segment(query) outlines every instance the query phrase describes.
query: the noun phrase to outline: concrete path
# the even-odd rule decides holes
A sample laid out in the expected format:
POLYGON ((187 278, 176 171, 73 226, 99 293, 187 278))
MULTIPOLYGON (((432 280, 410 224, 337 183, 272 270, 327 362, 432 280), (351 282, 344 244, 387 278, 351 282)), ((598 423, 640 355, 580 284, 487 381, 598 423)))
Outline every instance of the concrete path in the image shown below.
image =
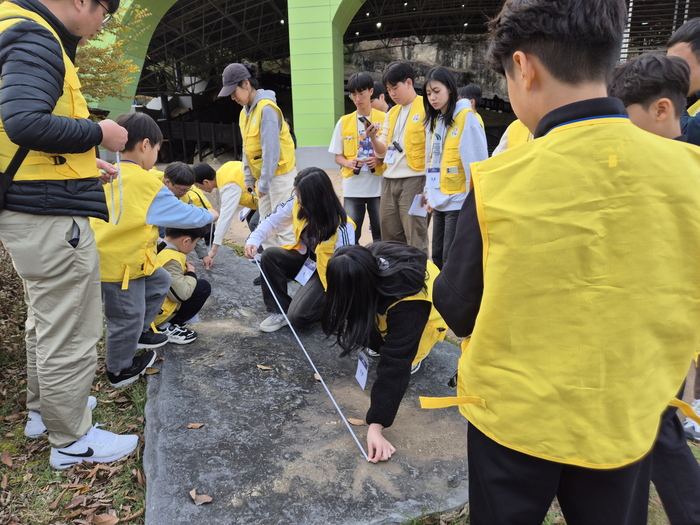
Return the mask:
MULTIPOLYGON (((375 465, 366 462, 287 326, 274 334, 259 333, 258 325, 266 316, 259 288, 251 284, 258 272, 255 264, 236 256, 231 249, 220 248, 214 269, 206 273, 196 262, 198 275, 207 277, 213 284, 212 296, 201 313, 202 322, 190 326, 199 332, 196 343, 164 346, 159 374, 149 376, 144 465, 147 480, 146 525, 201 524, 366 524, 401 523, 425 513, 456 508, 467 501, 466 422, 456 409, 420 410, 418 395, 449 396, 455 391, 445 385, 456 369, 459 348, 444 342, 436 346, 413 378, 393 426, 383 432, 398 450, 390 461, 375 465), (193 489, 213 498, 212 502, 196 507, 188 493, 193 489), (190 423, 204 424, 200 429, 187 429, 190 423)), ((299 331, 300 338, 347 418, 365 419, 376 360, 371 363, 367 390, 362 391, 355 379, 357 356, 338 358, 339 351, 317 328, 299 331)), ((352 428, 364 448, 367 426, 352 428)))

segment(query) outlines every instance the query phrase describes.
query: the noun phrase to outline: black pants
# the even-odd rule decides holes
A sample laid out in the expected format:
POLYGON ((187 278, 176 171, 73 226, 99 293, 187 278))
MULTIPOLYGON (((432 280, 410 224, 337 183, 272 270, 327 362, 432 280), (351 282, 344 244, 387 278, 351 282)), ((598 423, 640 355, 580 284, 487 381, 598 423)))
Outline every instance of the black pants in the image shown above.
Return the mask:
MULTIPOLYGON (((568 525, 646 525, 651 461, 649 457, 622 468, 611 470, 588 469, 549 461, 524 454, 500 445, 486 436, 472 425, 468 426, 468 444, 470 525, 541 525, 554 497, 557 496, 568 525), (636 516, 640 521, 631 521, 630 516, 636 516)), ((531 423, 546 425, 546 421, 531 423)))
POLYGON ((197 284, 190 298, 182 302, 174 317, 169 320, 170 324, 184 324, 198 313, 211 293, 211 286, 209 282, 203 279, 198 279, 197 284))
POLYGON ((263 278, 261 284, 263 299, 269 312, 280 313, 272 293, 276 296, 280 304, 293 326, 298 327, 306 326, 321 320, 325 295, 325 290, 316 271, 305 285, 298 290, 293 299, 287 294, 287 284, 288 280, 294 279, 307 259, 307 255, 303 255, 295 250, 289 250, 279 247, 273 247, 265 250, 261 256, 261 269, 270 282, 272 292, 263 278))
POLYGON ((363 224, 365 215, 365 207, 369 216, 372 238, 374 242, 381 240, 380 217, 379 213, 380 203, 380 197, 369 197, 365 198, 355 197, 346 197, 343 204, 346 212, 354 222, 356 227, 355 234, 355 244, 359 244, 363 224))
POLYGON ((433 219, 432 260, 435 265, 441 270, 448 257, 450 248, 455 237, 457 221, 460 211, 458 210, 443 212, 434 209, 432 213, 433 219))

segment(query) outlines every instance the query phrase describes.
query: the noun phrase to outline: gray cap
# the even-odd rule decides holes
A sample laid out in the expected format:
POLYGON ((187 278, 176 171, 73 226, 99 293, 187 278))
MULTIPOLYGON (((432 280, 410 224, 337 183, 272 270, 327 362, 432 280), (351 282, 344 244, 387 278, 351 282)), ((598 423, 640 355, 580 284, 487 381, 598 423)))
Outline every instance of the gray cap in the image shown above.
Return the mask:
POLYGON ((252 77, 250 73, 244 65, 239 63, 234 63, 227 66, 223 72, 222 76, 223 82, 223 87, 217 97, 229 97, 241 81, 252 77))

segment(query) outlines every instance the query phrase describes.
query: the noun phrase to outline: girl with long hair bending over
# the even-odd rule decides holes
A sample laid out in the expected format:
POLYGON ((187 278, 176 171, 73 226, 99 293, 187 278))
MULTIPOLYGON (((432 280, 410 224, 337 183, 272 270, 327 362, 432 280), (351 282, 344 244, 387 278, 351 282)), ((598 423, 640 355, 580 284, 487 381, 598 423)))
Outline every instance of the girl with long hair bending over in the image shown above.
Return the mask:
POLYGON ((276 208, 274 213, 263 220, 249 237, 245 247, 245 255, 250 259, 254 258, 261 243, 283 229, 292 227, 294 234, 293 244, 265 249, 261 256, 261 267, 270 285, 263 279, 261 284, 264 303, 271 315, 261 323, 260 330, 264 332, 274 332, 287 324, 274 298, 276 297, 287 316, 294 326, 306 326, 321 319, 326 285, 326 268, 329 260, 337 248, 355 243, 355 227, 343 209, 326 172, 318 168, 310 167, 301 171, 294 179, 294 196, 276 208), (287 281, 298 276, 303 267, 316 270, 291 299, 287 292, 287 281))
POLYGON ((432 285, 439 271, 424 252, 415 247, 396 242, 377 242, 364 247, 358 245, 339 248, 329 262, 326 274, 327 281, 326 304, 322 322, 325 335, 337 334, 337 343, 343 350, 341 357, 355 350, 368 347, 368 355, 379 358, 376 380, 371 390, 371 406, 365 418, 369 428, 367 436, 368 455, 371 462, 386 461, 396 450, 382 434, 383 429, 392 425, 402 398, 406 391, 411 374, 417 371, 434 344, 445 337, 446 325, 432 304, 432 285))

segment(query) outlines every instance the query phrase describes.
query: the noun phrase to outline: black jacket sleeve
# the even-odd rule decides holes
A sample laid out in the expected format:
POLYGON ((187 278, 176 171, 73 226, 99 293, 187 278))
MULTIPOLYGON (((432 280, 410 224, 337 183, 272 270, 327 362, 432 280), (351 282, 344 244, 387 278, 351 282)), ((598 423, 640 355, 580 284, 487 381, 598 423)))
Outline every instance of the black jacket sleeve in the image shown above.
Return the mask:
POLYGON ((449 258, 435 281, 433 292, 433 303, 447 324, 458 337, 469 336, 473 330, 483 294, 483 243, 476 210, 476 205, 473 190, 467 196, 458 219, 455 237, 449 253, 449 258))
POLYGON ((380 355, 377 367, 377 378, 372 388, 371 395, 371 405, 366 417, 367 424, 378 423, 385 427, 389 427, 393 422, 400 403, 406 391, 410 378, 412 362, 417 353, 419 343, 430 313, 431 305, 428 301, 418 300, 400 302, 388 310, 387 318, 387 331, 383 346, 379 350, 380 355))
POLYGON ((83 153, 102 143, 102 132, 99 125, 89 120, 52 115, 57 101, 62 94, 65 70, 60 44, 47 29, 32 21, 23 21, 9 28, 0 35, 0 112, 4 128, 12 142, 35 151, 58 154, 67 153, 83 153))

